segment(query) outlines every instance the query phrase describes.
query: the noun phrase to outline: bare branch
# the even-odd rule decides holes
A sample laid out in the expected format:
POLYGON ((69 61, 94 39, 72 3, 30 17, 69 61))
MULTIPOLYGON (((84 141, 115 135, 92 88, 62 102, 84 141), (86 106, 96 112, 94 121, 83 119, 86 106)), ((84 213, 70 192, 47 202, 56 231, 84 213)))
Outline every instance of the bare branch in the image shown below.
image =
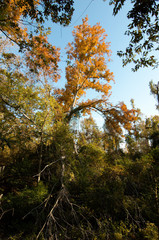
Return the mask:
POLYGON ((32 177, 37 177, 43 173, 46 169, 59 161, 61 160, 59 159, 47 165, 37 174, 32 177))
MULTIPOLYGON (((3 215, 7 213, 8 212, 12 211, 12 217, 14 214, 14 208, 10 208, 12 209, 9 209, 5 211, 2 210, 2 214, 0 216, 0 221, 2 219, 3 215)), ((1 209, 2 209, 2 208, 1 207, 1 209)))

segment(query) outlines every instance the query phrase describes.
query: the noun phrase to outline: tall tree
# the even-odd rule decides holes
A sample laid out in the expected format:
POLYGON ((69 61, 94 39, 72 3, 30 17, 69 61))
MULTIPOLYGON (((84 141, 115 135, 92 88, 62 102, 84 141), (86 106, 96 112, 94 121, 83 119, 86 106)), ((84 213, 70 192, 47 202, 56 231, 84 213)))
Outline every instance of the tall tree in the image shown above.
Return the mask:
POLYGON ((67 111, 70 116, 76 111, 77 107, 83 110, 97 104, 97 103, 102 101, 104 102, 109 94, 111 87, 109 83, 113 79, 113 75, 107 67, 107 62, 105 56, 106 55, 108 61, 110 54, 109 43, 105 42, 106 35, 104 29, 98 24, 92 27, 88 23, 88 18, 86 17, 81 25, 77 26, 73 32, 74 42, 68 44, 67 51, 67 58, 68 58, 66 70, 66 76, 67 82, 64 89, 60 91, 59 101, 64 105, 65 111, 67 111), (81 98, 87 93, 85 92, 90 89, 93 89, 98 92, 102 93, 102 99, 98 100, 81 101, 81 98))
POLYGON ((106 37, 105 30, 98 24, 91 27, 88 23, 88 17, 86 17, 81 25, 77 26, 73 32, 74 40, 73 42, 68 44, 67 51, 67 58, 68 58, 66 70, 66 76, 67 82, 64 89, 57 89, 57 97, 58 101, 62 106, 66 114, 66 118, 67 118, 69 122, 73 115, 79 112, 84 113, 90 113, 91 109, 97 111, 103 114, 106 119, 111 119, 112 125, 113 126, 121 129, 119 123, 123 124, 127 129, 130 125, 128 124, 135 119, 135 110, 128 110, 125 104, 121 103, 115 106, 114 106, 108 101, 109 99, 111 87, 110 82, 113 81, 113 73, 108 69, 107 64, 110 60, 110 56, 111 52, 109 48, 110 44, 105 41, 106 37), (99 94, 99 98, 94 99, 85 97, 88 90, 99 94))

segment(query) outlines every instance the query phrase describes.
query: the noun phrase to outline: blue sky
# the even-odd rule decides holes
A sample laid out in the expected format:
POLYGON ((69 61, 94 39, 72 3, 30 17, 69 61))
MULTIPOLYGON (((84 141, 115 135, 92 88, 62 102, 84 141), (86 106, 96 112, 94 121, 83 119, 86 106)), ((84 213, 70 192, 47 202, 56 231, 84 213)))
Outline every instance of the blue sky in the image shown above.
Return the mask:
MULTIPOLYGON (((105 30, 108 35, 107 41, 112 43, 110 47, 112 52, 111 61, 108 66, 110 70, 114 73, 115 79, 115 84, 112 83, 112 95, 109 100, 116 104, 121 101, 124 101, 129 108, 130 106, 130 101, 133 97, 136 107, 140 109, 143 114, 143 117, 148 117, 159 114, 155 107, 156 101, 151 94, 150 96, 149 83, 152 79, 155 83, 159 81, 159 69, 143 68, 136 72, 132 72, 131 68, 134 66, 130 64, 123 68, 122 65, 122 61, 116 54, 118 50, 124 50, 128 46, 129 42, 129 37, 123 34, 127 29, 128 21, 126 15, 130 7, 130 4, 125 5, 118 15, 115 18, 112 14, 113 7, 108 5, 109 1, 97 0, 75 0, 75 9, 72 20, 71 24, 67 27, 62 27, 58 24, 52 24, 48 21, 47 26, 51 27, 52 31, 51 35, 49 37, 49 41, 54 45, 61 48, 61 60, 60 67, 62 71, 62 77, 59 83, 60 86, 64 86, 65 80, 65 76, 64 69, 66 65, 65 62, 66 58, 65 49, 67 43, 73 41, 72 33, 73 27, 82 23, 82 18, 88 15, 90 25, 95 25, 98 21, 105 30)), ((102 122, 101 118, 97 118, 98 123, 102 122)))

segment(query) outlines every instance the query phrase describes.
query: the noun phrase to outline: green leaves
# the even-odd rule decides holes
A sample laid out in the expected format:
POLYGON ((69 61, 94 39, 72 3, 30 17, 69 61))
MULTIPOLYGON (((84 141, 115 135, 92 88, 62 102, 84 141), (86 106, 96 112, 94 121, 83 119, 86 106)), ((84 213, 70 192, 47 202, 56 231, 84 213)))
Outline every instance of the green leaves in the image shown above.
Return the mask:
MULTIPOLYGON (((159 30, 158 19, 158 13, 159 5, 157 0, 154 1, 150 0, 144 0, 140 1, 136 0, 135 1, 131 0, 132 8, 127 14, 127 18, 131 20, 131 22, 128 26, 128 30, 124 33, 131 37, 129 45, 125 51, 118 51, 117 55, 123 59, 123 66, 125 66, 132 61, 134 64, 134 68, 131 70, 136 71, 142 67, 158 67, 158 60, 155 53, 159 50, 158 47, 158 41, 159 39, 158 34, 159 30)), ((115 1, 110 1, 110 4, 114 4, 113 15, 117 15, 120 10, 125 3, 125 0, 117 0, 115 1)))

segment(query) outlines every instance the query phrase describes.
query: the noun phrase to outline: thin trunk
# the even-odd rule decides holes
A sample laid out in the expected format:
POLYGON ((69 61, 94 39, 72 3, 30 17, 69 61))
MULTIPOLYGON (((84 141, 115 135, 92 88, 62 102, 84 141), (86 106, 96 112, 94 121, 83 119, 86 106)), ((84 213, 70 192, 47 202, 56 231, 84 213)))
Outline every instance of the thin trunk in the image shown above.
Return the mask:
POLYGON ((64 188, 64 178, 65 168, 64 159, 65 161, 65 156, 62 156, 61 159, 61 187, 64 188))
POLYGON ((155 194, 155 198, 157 211, 158 215, 159 213, 159 205, 158 192, 158 183, 156 178, 154 178, 155 184, 155 191, 154 189, 155 194))
POLYGON ((41 178, 41 167, 43 155, 42 150, 43 152, 43 138, 44 126, 47 119, 47 117, 49 113, 48 111, 47 113, 44 120, 43 124, 41 128, 40 144, 40 151, 39 162, 38 177, 38 184, 40 182, 41 178))
POLYGON ((42 157, 43 143, 43 135, 41 132, 40 145, 40 151, 39 162, 38 175, 38 184, 40 182, 41 178, 41 169, 42 159, 43 155, 42 157))
POLYGON ((77 96, 78 91, 77 91, 74 97, 73 103, 71 109, 72 111, 73 109, 74 108, 76 104, 77 96))

